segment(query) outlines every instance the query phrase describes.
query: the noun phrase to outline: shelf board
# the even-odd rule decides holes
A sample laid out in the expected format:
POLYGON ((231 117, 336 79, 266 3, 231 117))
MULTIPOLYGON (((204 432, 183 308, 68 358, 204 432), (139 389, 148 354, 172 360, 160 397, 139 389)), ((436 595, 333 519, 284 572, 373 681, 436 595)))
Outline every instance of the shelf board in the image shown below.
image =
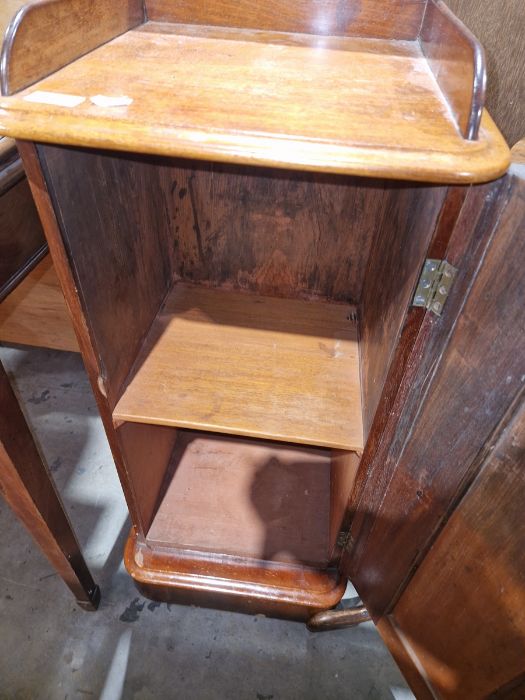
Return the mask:
POLYGON ((330 477, 330 451, 311 448, 298 448, 268 441, 257 441, 182 430, 178 434, 162 499, 147 535, 149 545, 220 553, 260 560, 285 562, 326 568, 329 561, 330 477), (206 513, 206 522, 203 527, 203 513, 206 513))
POLYGON ((127 421, 165 425, 359 451, 363 449, 363 436, 357 327, 348 317, 354 309, 348 305, 264 297, 250 294, 176 284, 155 321, 137 359, 131 380, 116 407, 113 416, 116 423, 127 421))
POLYGON ((116 38, 13 96, 0 98, 0 132, 28 140, 192 158, 434 182, 480 182, 500 176, 509 165, 509 150, 487 113, 483 117, 479 141, 464 140, 417 41, 312 36, 249 30, 148 23, 116 38), (127 105, 108 106, 91 100, 97 96, 130 98, 127 105), (79 97, 63 105, 64 95, 79 97))

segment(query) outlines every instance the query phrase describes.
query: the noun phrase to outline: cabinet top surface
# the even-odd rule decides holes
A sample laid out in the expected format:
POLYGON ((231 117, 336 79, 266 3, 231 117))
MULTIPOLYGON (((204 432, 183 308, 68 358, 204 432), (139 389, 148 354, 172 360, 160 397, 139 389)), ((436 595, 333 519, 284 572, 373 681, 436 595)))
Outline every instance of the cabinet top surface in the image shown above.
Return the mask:
POLYGON ((301 35, 153 23, 149 22, 112 40, 16 95, 0 98, 0 133, 23 139, 89 147, 270 166, 434 182, 478 182, 498 177, 508 168, 509 150, 487 113, 483 116, 479 140, 467 141, 462 136, 417 42, 301 35))

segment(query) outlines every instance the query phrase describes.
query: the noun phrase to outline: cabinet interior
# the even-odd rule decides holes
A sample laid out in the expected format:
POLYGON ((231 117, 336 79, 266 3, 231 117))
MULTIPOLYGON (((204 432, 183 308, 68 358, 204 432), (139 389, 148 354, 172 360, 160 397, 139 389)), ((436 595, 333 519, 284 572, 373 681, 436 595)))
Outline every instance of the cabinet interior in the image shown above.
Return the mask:
POLYGON ((109 403, 124 463, 125 488, 134 505, 136 531, 152 551, 185 550, 326 569, 337 563, 339 535, 358 468, 420 270, 445 197, 446 188, 337 176, 188 161, 42 145, 38 150, 75 275, 93 343, 104 371, 100 381, 109 403))

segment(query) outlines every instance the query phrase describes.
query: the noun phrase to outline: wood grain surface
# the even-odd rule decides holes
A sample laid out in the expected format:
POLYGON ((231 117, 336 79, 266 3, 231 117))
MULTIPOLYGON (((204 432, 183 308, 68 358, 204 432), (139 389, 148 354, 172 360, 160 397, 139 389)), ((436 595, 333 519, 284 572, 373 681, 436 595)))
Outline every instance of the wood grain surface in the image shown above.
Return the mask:
POLYGON ((360 451, 363 446, 357 327, 350 318, 353 309, 347 305, 280 299, 176 284, 153 325, 139 355, 129 383, 114 411, 114 420, 175 426, 360 451))
POLYGON ((525 645, 525 520, 522 515, 525 498, 525 474, 523 458, 525 447, 525 403, 496 442, 475 480, 417 571, 395 607, 393 617, 411 644, 436 693, 445 698, 488 697, 524 673, 525 645), (449 625, 453 619, 453 634, 449 625))
POLYGON ((419 38, 423 52, 448 103, 463 136, 469 139, 478 139, 480 122, 485 102, 486 72, 484 52, 480 43, 457 19, 442 0, 429 0, 422 25, 419 38))
POLYGON ((149 21, 225 26, 322 35, 345 35, 408 40, 417 38, 427 0, 364 0, 342 3, 337 0, 325 0, 321 3, 310 0, 300 0, 296 2, 284 2, 280 0, 261 0, 254 2, 247 0, 221 0, 211 3, 201 0, 180 0, 176 3, 169 0, 146 0, 146 8, 149 21))
POLYGON ((52 565, 81 605, 89 609, 97 609, 100 592, 94 581, 83 557, 77 540, 47 467, 44 463, 12 388, 4 368, 0 363, 0 494, 28 530, 52 565))
POLYGON ((509 150, 486 113, 483 117, 479 141, 465 141, 458 131, 455 121, 417 42, 336 38, 264 36, 254 30, 218 30, 148 23, 140 29, 127 32, 15 96, 0 99, 0 133, 31 140, 195 158, 436 182, 474 182, 492 179, 504 173, 509 164, 509 150), (48 104, 41 92, 79 96, 80 103, 73 107, 48 104), (91 100, 99 95, 131 99, 125 106, 99 106, 91 100), (45 103, 26 100, 34 94, 45 103), (187 66, 195 66, 190 79, 187 66))
POLYGON ((147 535, 147 541, 152 547, 156 545, 239 556, 266 561, 278 561, 315 566, 321 568, 327 567, 330 555, 328 534, 330 507, 330 451, 295 447, 267 441, 252 441, 179 429, 170 467, 167 474, 159 506, 147 535), (206 525, 202 521, 206 513, 206 525))
POLYGON ((525 373, 524 354, 515 351, 521 346, 523 334, 522 299, 524 279, 521 274, 524 186, 520 176, 509 175, 507 179, 470 190, 452 235, 446 256, 451 263, 461 267, 441 319, 427 319, 404 401, 394 434, 386 451, 378 450, 376 465, 369 470, 368 481, 352 524, 354 542, 351 557, 356 584, 369 609, 380 615, 389 609, 410 578, 413 569, 426 553, 436 531, 472 475, 477 454, 512 403, 525 373), (484 266, 476 272, 480 259, 484 266), (457 323, 453 318, 461 310, 457 323))
MULTIPOLYGON (((1 77, 2 95, 12 94, 24 88, 143 21, 144 12, 141 0, 125 0, 115 3, 109 3, 105 0, 34 0, 21 6, 7 27, 2 48, 2 73, 1 77)), ((22 5, 11 1, 11 5, 22 5)))
POLYGON ((47 255, 0 305, 0 342, 44 347, 75 352, 79 351, 71 320, 64 299, 51 259, 47 255))
POLYGON ((216 554, 153 546, 141 539, 132 531, 126 545, 124 557, 126 568, 144 595, 166 602, 182 602, 201 606, 239 610, 253 614, 264 614, 306 620, 314 613, 334 607, 340 600, 346 587, 346 580, 342 579, 334 569, 323 570, 279 562, 262 561, 216 554))
POLYGON ((447 4, 452 10, 472 31, 480 41, 485 51, 487 66, 487 107, 511 147, 525 136, 525 81, 523 77, 525 70, 525 43, 523 39, 525 32, 525 16, 523 0, 505 0, 499 3, 492 0, 446 0, 447 4))
POLYGON ((0 302, 4 300, 45 254, 47 249, 43 231, 31 194, 29 186, 24 176, 22 165, 20 159, 16 159, 3 168, 0 173, 0 302), (3 183, 7 189, 2 191, 3 183))

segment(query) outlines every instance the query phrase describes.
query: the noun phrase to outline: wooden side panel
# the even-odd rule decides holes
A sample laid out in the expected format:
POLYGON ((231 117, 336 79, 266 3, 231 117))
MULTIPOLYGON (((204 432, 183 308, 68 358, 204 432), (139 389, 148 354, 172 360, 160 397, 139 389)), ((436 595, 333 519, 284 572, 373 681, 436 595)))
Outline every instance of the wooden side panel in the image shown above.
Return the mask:
POLYGON ((330 520, 329 543, 329 551, 334 554, 333 559, 337 559, 340 553, 337 540, 342 527, 343 522, 346 512, 347 505, 354 485, 359 465, 360 457, 356 452, 351 452, 343 450, 332 450, 331 457, 330 492, 330 520))
POLYGON ((447 0, 447 4, 452 10, 474 33, 481 42, 486 56, 488 80, 486 101, 487 107, 509 144, 513 145, 523 138, 525 131, 525 81, 522 77, 525 73, 525 16, 523 0, 505 0, 504 4, 490 0, 447 0))
POLYGON ((412 647, 437 693, 444 698, 486 698, 525 673, 525 520, 523 513, 525 498, 525 402, 492 449, 479 474, 410 582, 394 609, 393 617, 412 647))
MULTIPOLYGON (((23 171, 20 161, 18 161, 22 179, 0 195, 0 301, 8 295, 46 252, 45 238, 31 194, 27 181, 23 175, 23 171)), ((0 177, 0 188, 3 177, 4 171, 0 177)))
POLYGON ((449 104, 463 136, 469 139, 477 139, 485 100, 486 74, 484 52, 479 42, 452 13, 442 0, 429 0, 420 35, 420 43, 438 83, 449 104))
POLYGON ((288 2, 281 0, 263 0, 257 3, 250 0, 221 0, 211 3, 204 0, 146 0, 148 20, 221 26, 227 26, 287 32, 326 35, 344 35, 411 40, 417 38, 427 0, 349 0, 343 3, 338 0, 326 0, 320 3, 315 0, 301 0, 297 2, 288 2))
POLYGON ((1 57, 2 75, 2 94, 9 95, 21 90, 127 30, 143 22, 144 16, 142 0, 122 0, 118 2, 109 2, 105 0, 33 0, 20 8, 13 18, 6 31, 1 57))
POLYGON ((171 457, 177 437, 177 430, 172 428, 139 424, 125 423, 116 429, 126 467, 127 472, 135 493, 140 494, 138 501, 138 509, 140 513, 143 533, 147 533, 150 527, 161 497, 161 488, 167 472, 171 457))
POLYGON ((437 528, 472 475, 473 461, 495 427, 504 417, 525 375, 525 356, 519 352, 523 337, 522 300, 525 288, 522 264, 525 248, 522 234, 525 212, 525 182, 516 174, 488 186, 473 188, 469 193, 446 252, 447 259, 460 269, 443 314, 440 318, 427 313, 413 352, 413 362, 405 375, 403 398, 391 413, 395 427, 386 446, 380 449, 371 467, 352 525, 353 546, 349 559, 355 583, 367 606, 376 615, 384 614, 404 586, 412 570, 427 550, 437 528))
POLYGON ((165 204, 159 182, 161 170, 152 162, 51 146, 40 146, 39 153, 58 216, 66 248, 74 269, 80 296, 85 307, 94 345, 100 359, 103 381, 111 409, 115 406, 118 395, 136 357, 141 344, 164 299, 172 280, 171 252, 172 248, 165 204))
POLYGON ((396 185, 386 186, 379 224, 373 243, 364 284, 360 310, 361 328, 361 364, 365 438, 369 433, 384 386, 393 353, 396 347, 418 278, 447 193, 447 188, 396 185))

